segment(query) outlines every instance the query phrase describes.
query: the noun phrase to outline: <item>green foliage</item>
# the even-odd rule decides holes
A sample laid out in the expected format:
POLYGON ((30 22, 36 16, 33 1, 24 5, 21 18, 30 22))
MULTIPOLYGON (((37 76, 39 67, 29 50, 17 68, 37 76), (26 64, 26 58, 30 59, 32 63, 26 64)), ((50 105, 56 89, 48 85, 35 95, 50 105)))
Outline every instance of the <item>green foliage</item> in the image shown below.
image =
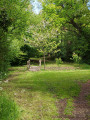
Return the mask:
MULTIPOLYGON (((35 47, 33 47, 27 44, 25 44, 22 47, 21 44, 18 45, 17 44, 20 43, 21 41, 17 41, 17 43, 12 46, 16 46, 16 47, 14 47, 14 51, 12 53, 14 53, 15 52, 15 54, 13 54, 14 56, 13 56, 13 60, 11 60, 11 64, 12 66, 17 66, 17 65, 26 65, 26 62, 29 59, 33 57, 38 58, 41 55, 39 53, 35 47), (16 45, 17 45, 17 46, 16 45), (20 46, 21 46, 21 47, 20 46)), ((14 41, 15 42, 15 41, 14 41)))
POLYGON ((3 32, 4 31, 0 29, 0 34, 2 34, 1 37, 3 39, 0 39, 0 79, 4 77, 5 77, 5 75, 7 71, 7 69, 9 65, 9 41, 7 41, 7 34, 3 32))
POLYGON ((55 61, 56 59, 56 63, 58 66, 63 63, 62 59, 60 58, 56 58, 55 61))
POLYGON ((57 48, 59 47, 58 46, 60 45, 60 42, 57 42, 55 39, 57 35, 57 29, 54 28, 56 27, 49 27, 50 25, 50 21, 44 20, 43 20, 38 24, 36 25, 38 26, 33 26, 34 28, 32 29, 35 29, 32 36, 34 38, 32 39, 29 38, 29 41, 32 46, 37 48, 38 51, 43 54, 44 58, 44 70, 45 68, 45 56, 49 54, 53 55, 54 54, 58 52, 59 51, 61 50, 57 48))
MULTIPOLYGON (((7 78, 8 74, 8 71, 6 71, 2 70, 1 72, 0 70, 0 81, 6 78, 7 78)), ((6 67, 10 67, 8 66, 7 66, 6 67)), ((6 69, 7 69, 8 68, 6 68, 6 69)))
POLYGON ((73 53, 72 58, 73 56, 72 60, 75 62, 73 63, 80 63, 81 61, 81 56, 80 58, 77 54, 73 53))
POLYGON ((16 0, 18 1, 13 0, 9 0, 5 1, 6 0, 1 0, 0 3, 0 37, 0 73, 1 77, 0 78, 8 71, 8 67, 10 63, 11 62, 17 64, 18 64, 18 60, 20 65, 23 61, 25 64, 27 59, 31 57, 35 57, 50 54, 55 58, 60 56, 64 60, 69 62, 73 52, 74 52, 80 56, 81 57, 73 56, 73 60, 77 63, 79 63, 82 57, 82 61, 88 63, 86 64, 90 64, 90 41, 89 43, 90 35, 90 11, 87 6, 87 4, 88 0, 84 1, 84 0, 54 0, 47 0, 43 1, 43 9, 41 14, 37 15, 33 14, 31 10, 30 0, 16 0), (28 42, 28 45, 21 48, 22 45, 23 47, 24 41, 27 45, 28 42), (20 47, 22 50, 24 52, 21 52, 20 47), (33 41, 33 45, 31 47, 31 45, 33 41), (25 54, 22 53, 25 52, 25 54), (38 50, 39 52, 36 51, 38 50))
POLYGON ((50 27, 49 28, 50 24, 50 21, 43 20, 38 24, 36 25, 38 26, 33 26, 34 31, 33 32, 33 37, 32 35, 33 39, 31 39, 33 40, 29 39, 30 43, 32 46, 37 48, 39 52, 40 52, 46 55, 49 53, 54 53, 58 52, 57 47, 61 44, 56 42, 58 41, 55 41, 55 37, 57 36, 57 32, 56 31, 57 29, 50 27))
POLYGON ((20 50, 20 46, 21 47, 24 40, 23 39, 24 33, 28 25, 29 24, 31 24, 28 21, 30 17, 29 18, 30 12, 30 8, 29 10, 28 6, 30 3, 30 1, 28 0, 22 0, 24 1, 19 0, 15 1, 11 0, 8 1, 2 0, 0 2, 0 9, 1 7, 0 12, 0 77, 1 79, 8 70, 8 66, 10 65, 10 61, 14 60, 17 56, 18 58, 20 54, 22 54, 20 50), (20 43, 21 38, 22 40, 20 43))
POLYGON ((0 97, 0 120, 16 120, 18 117, 19 113, 17 105, 13 102, 15 101, 13 101, 5 95, 1 96, 0 97))
POLYGON ((10 59, 11 60, 13 60, 21 55, 23 55, 23 52, 20 50, 21 46, 25 43, 21 40, 22 41, 18 41, 18 39, 13 39, 10 43, 9 49, 10 59))
POLYGON ((81 0, 49 0, 45 0, 43 6, 43 11, 47 19, 51 20, 52 26, 54 25, 56 29, 56 27, 60 26, 60 31, 58 31, 62 37, 61 31, 63 34, 62 43, 62 48, 61 50, 62 52, 64 47, 65 51, 64 49, 64 54, 63 56, 67 61, 70 61, 70 58, 73 52, 76 52, 81 57, 83 61, 89 64, 90 64, 90 46, 90 41, 89 43, 90 35, 90 11, 87 6, 88 0, 85 1, 81 0), (52 5, 51 7, 50 9, 50 5, 52 5), (54 15, 55 17, 55 18, 53 17, 54 15), (52 9, 52 13, 51 11, 52 9), (67 59, 68 56, 68 60, 67 59))
POLYGON ((3 77, 7 77, 5 75, 8 71, 8 67, 10 66, 10 62, 13 61, 14 61, 15 58, 21 56, 19 55, 23 54, 20 49, 20 48, 23 44, 23 42, 19 41, 17 41, 19 40, 14 38, 12 41, 10 37, 9 39, 7 33, 4 33, 4 31, 2 31, 3 35, 1 40, 0 41, 0 79, 5 78, 3 77))

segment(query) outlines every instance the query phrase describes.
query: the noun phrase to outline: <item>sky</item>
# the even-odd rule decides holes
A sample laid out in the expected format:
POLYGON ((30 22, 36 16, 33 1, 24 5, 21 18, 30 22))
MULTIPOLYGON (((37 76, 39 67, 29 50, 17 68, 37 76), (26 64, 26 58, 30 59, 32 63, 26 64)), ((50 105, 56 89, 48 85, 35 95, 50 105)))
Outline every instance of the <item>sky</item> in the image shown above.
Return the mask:
POLYGON ((89 11, 90 9, 90 0, 89 1, 87 4, 89 11))
POLYGON ((39 14, 41 9, 42 9, 42 6, 40 2, 37 1, 39 0, 34 0, 30 3, 33 5, 33 11, 35 14, 39 14))

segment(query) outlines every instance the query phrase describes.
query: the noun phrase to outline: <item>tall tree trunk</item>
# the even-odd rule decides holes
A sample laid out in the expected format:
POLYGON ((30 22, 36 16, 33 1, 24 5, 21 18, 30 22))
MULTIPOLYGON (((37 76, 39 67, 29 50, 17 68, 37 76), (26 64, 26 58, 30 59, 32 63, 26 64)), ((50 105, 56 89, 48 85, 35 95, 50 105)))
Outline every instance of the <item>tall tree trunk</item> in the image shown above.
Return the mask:
POLYGON ((44 54, 44 71, 45 69, 45 52, 44 54))

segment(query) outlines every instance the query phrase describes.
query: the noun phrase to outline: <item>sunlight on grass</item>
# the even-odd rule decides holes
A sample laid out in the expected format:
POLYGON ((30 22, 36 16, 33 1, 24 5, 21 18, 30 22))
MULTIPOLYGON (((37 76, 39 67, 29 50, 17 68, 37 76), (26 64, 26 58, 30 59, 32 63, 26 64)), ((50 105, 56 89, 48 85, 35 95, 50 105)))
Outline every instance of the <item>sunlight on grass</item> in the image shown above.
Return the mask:
POLYGON ((57 109, 55 105, 55 99, 48 94, 43 94, 40 92, 35 92, 29 93, 29 91, 27 95, 27 92, 24 92, 25 95, 22 96, 21 94, 21 100, 17 102, 21 102, 17 104, 20 104, 20 106, 22 105, 21 109, 22 113, 22 117, 20 118, 28 120, 34 120, 32 119, 36 120, 40 119, 41 120, 45 119, 46 120, 51 120, 52 116, 58 115, 57 114, 57 109))

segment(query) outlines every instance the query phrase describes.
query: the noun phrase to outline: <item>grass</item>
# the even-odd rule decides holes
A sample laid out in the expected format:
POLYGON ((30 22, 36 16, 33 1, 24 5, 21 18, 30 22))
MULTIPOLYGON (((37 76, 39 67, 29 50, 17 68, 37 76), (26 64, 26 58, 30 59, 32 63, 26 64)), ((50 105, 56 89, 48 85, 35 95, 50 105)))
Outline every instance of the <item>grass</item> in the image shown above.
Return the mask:
POLYGON ((14 101, 13 101, 8 97, 6 95, 2 94, 1 96, 0 94, 0 120, 16 120, 19 116, 19 111, 17 106, 14 101))
MULTIPOLYGON (((57 102, 61 99, 67 99, 67 103, 66 107, 64 111, 64 114, 68 115, 72 115, 73 109, 73 103, 74 97, 78 96, 78 95, 80 91, 80 87, 78 84, 79 80, 81 82, 86 82, 89 78, 90 80, 90 70, 84 69, 85 70, 79 69, 71 70, 63 71, 65 70, 57 71, 44 71, 32 72, 26 71, 26 66, 22 67, 12 67, 13 71, 14 72, 10 71, 10 75, 12 75, 8 78, 9 82, 8 83, 4 83, 4 81, 0 86, 3 87, 3 91, 4 91, 16 101, 20 108, 21 118, 17 119, 20 120, 63 120, 59 118, 56 117, 59 115, 58 111, 59 111, 57 106, 56 105, 56 100, 57 102)), ((72 66, 71 64, 69 65, 64 64, 61 66, 72 66)), ((50 65, 47 66, 52 66, 52 64, 50 65)), ((69 120, 67 117, 66 120, 69 120)), ((55 65, 55 64, 53 65, 54 67, 55 65)))
POLYGON ((67 101, 67 105, 64 111, 64 114, 67 115, 72 115, 73 109, 74 109, 73 104, 73 99, 68 99, 67 101))
POLYGON ((89 106, 90 104, 90 94, 86 96, 86 98, 88 102, 89 106))
POLYGON ((81 69, 90 69, 90 65, 86 64, 74 64, 75 67, 79 67, 81 69))

